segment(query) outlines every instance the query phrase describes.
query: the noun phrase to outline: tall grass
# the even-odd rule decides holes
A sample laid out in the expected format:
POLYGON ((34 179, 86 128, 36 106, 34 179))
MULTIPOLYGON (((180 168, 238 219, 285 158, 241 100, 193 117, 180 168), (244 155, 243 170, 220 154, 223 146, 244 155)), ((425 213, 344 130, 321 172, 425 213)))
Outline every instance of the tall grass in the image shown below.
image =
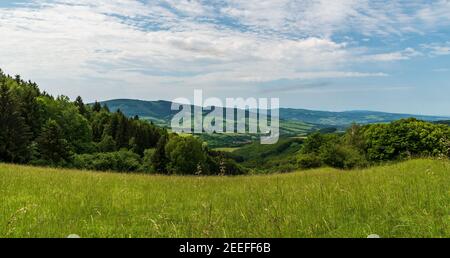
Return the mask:
POLYGON ((83 237, 326 237, 365 237, 370 234, 377 234, 383 237, 450 237, 450 162, 434 160, 414 160, 403 163, 357 171, 342 171, 327 169, 279 175, 228 177, 185 177, 133 175, 60 170, 0 164, 0 237, 65 237, 70 234, 77 234, 83 237))

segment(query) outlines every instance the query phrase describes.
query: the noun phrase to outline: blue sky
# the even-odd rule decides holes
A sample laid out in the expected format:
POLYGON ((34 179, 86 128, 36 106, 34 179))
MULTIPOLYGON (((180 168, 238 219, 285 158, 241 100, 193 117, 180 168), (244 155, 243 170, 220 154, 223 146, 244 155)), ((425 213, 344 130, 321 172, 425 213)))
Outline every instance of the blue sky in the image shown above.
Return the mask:
POLYGON ((100 0, 96 1, 80 0, 0 1, 0 68, 11 74, 20 74, 25 78, 38 82, 42 88, 55 95, 63 94, 73 98, 80 95, 87 101, 121 98, 134 98, 148 100, 166 99, 170 100, 180 97, 193 98, 193 89, 204 89, 204 96, 227 97, 279 97, 281 106, 325 110, 375 110, 393 112, 444 115, 450 115, 450 0, 425 1, 309 0, 219 0, 215 1, 195 0, 100 0))

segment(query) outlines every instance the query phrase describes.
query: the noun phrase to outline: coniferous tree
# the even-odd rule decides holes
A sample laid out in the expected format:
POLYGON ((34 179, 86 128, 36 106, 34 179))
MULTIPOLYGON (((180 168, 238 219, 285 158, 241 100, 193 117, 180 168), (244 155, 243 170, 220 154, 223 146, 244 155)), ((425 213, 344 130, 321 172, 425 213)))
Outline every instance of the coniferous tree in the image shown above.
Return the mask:
POLYGON ((25 162, 29 157, 29 152, 28 148, 30 137, 29 129, 20 113, 20 109, 19 102, 14 97, 9 88, 5 83, 4 78, 0 78, 0 160, 10 162, 25 162))
POLYGON ((168 162, 167 155, 166 157, 165 147, 167 143, 168 139, 168 135, 162 135, 157 144, 155 152, 152 157, 152 163, 154 168, 157 173, 167 173, 167 170, 166 166, 168 162))
POLYGON ((115 140, 119 149, 122 148, 127 148, 128 146, 129 141, 128 132, 129 128, 128 123, 128 119, 122 112, 121 114, 120 110, 117 112, 118 116, 118 123, 116 132, 115 136, 115 140))
POLYGON ((32 139, 35 139, 39 134, 43 123, 41 115, 41 107, 38 102, 36 98, 40 96, 40 92, 36 84, 29 82, 24 88, 20 98, 21 106, 21 113, 25 121, 31 132, 32 139))
POLYGON ((106 129, 106 132, 113 137, 114 140, 116 140, 117 130, 118 132, 119 120, 119 115, 116 113, 115 113, 111 115, 111 118, 108 125, 106 129))
POLYGON ((19 75, 15 75, 15 80, 18 85, 20 85, 22 82, 21 76, 19 75))
POLYGON ((81 97, 79 96, 78 96, 75 101, 74 103, 77 107, 80 114, 84 116, 86 116, 87 112, 87 110, 83 101, 81 97))
POLYGON ((59 164, 68 160, 70 156, 70 152, 69 145, 63 134, 61 128, 56 121, 49 119, 45 124, 42 129, 41 133, 37 140, 38 147, 41 158, 54 164, 59 164))
POLYGON ((108 113, 110 112, 110 110, 108 106, 106 105, 108 104, 104 104, 102 108, 102 110, 108 113))
POLYGON ((95 102, 93 105, 92 110, 95 112, 100 112, 102 108, 100 103, 96 101, 95 102))

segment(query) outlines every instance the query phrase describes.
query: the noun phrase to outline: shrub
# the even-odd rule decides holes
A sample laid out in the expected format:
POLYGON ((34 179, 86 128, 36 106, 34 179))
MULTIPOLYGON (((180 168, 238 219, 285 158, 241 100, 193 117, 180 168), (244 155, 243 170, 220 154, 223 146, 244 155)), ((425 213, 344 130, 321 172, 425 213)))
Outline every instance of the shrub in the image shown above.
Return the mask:
MULTIPOLYGON (((239 175, 246 174, 247 172, 247 170, 238 164, 233 160, 229 159, 223 159, 219 164, 219 174, 228 175, 239 175)), ((214 174, 218 174, 216 171, 214 174)))
POLYGON ((320 132, 316 132, 308 136, 308 137, 305 141, 302 147, 301 152, 305 154, 316 153, 318 152, 320 148, 326 141, 324 135, 319 133, 320 132))
POLYGON ((193 137, 181 137, 175 136, 171 137, 165 147, 165 152, 167 157, 169 161, 166 167, 169 174, 203 174, 200 172, 203 172, 205 163, 205 153, 202 146, 202 142, 197 139, 193 137))
POLYGON ((301 154, 298 159, 298 166, 303 169, 307 169, 316 168, 320 167, 322 164, 322 162, 320 158, 315 154, 301 154))
POLYGON ((365 166, 366 162, 363 156, 355 149, 351 147, 346 145, 336 144, 328 144, 321 147, 319 156, 323 163, 323 164, 327 165, 331 167, 343 169, 351 169, 357 167, 361 167, 365 166))
POLYGON ((132 172, 137 171, 141 168, 140 157, 136 154, 130 151, 123 151, 104 153, 86 154, 82 154, 74 155, 73 160, 73 167, 80 169, 84 169, 104 171, 111 170, 125 172, 132 172))

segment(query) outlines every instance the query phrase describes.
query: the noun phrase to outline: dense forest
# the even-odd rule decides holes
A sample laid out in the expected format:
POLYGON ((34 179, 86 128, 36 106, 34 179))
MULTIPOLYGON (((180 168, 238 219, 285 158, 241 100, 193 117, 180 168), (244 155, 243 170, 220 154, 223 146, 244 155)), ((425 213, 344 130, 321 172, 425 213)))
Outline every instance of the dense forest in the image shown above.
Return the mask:
POLYGON ((72 102, 67 96, 54 97, 45 92, 41 91, 36 83, 22 80, 20 76, 13 77, 6 75, 0 70, 0 161, 6 162, 35 165, 97 170, 108 170, 126 172, 136 172, 170 174, 197 174, 201 175, 216 174, 241 174, 246 172, 224 153, 211 150, 199 140, 193 137, 180 137, 137 117, 128 118, 120 110, 111 113, 107 106, 102 106, 97 102, 92 105, 85 105, 81 97, 72 102))

